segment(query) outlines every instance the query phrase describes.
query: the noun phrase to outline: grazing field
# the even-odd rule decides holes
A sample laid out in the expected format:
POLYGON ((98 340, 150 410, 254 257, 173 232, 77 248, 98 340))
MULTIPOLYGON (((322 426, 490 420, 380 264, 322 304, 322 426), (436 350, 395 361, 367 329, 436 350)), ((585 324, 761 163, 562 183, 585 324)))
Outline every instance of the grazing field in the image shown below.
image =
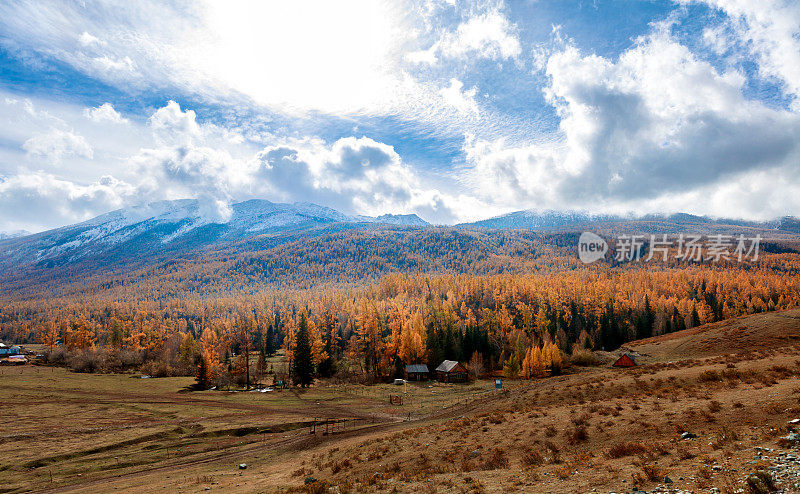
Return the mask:
POLYGON ((4 392, 0 468, 5 493, 32 490, 91 492, 160 490, 188 492, 223 489, 227 492, 278 491, 399 492, 572 492, 650 490, 658 486, 695 492, 762 492, 751 488, 757 472, 769 472, 785 493, 800 490, 800 472, 795 441, 785 439, 800 416, 800 340, 796 335, 798 310, 749 317, 634 343, 629 348, 646 354, 637 368, 570 367, 565 375, 529 381, 505 381, 503 391, 491 390, 493 381, 482 380, 469 384, 407 383, 406 388, 390 384, 354 385, 317 384, 308 389, 264 392, 185 391, 192 378, 144 379, 137 375, 79 374, 48 367, 3 368, 0 387, 4 392), (744 337, 750 346, 734 353, 720 343, 716 356, 707 344, 723 335, 744 337), (324 419, 351 419, 328 435, 324 419), (404 395, 403 405, 389 404, 388 394, 404 395), (676 347, 688 358, 675 358, 676 347))
MULTIPOLYGON (((0 426, 4 432, 0 441, 0 469, 3 473, 3 490, 10 491, 63 486, 113 474, 118 475, 154 466, 226 460, 242 451, 269 452, 284 445, 307 441, 311 424, 329 419, 351 419, 338 427, 342 432, 413 419, 461 404, 491 391, 487 380, 467 385, 446 385, 435 383, 408 383, 406 387, 383 384, 371 386, 331 386, 320 384, 306 390, 287 390, 238 392, 218 391, 187 392, 185 388, 195 381, 191 378, 144 379, 139 375, 113 375, 73 373, 61 368, 27 366, 0 368, 0 387, 5 394, 0 426), (390 405, 388 398, 391 392, 407 397, 403 405, 390 405)), ((252 461, 246 452, 241 461, 252 461)))

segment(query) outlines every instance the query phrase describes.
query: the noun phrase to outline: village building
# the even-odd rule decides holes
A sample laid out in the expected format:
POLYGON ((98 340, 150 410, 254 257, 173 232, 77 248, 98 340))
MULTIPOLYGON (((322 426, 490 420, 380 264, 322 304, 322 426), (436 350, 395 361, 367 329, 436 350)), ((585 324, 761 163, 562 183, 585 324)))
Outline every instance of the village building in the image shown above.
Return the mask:
POLYGON ((405 379, 411 381, 421 381, 429 379, 429 370, 426 364, 410 364, 405 367, 405 379))
POLYGON ((462 364, 456 361, 444 360, 436 369, 437 380, 441 382, 464 382, 468 381, 469 375, 467 368, 462 364))
POLYGON ((623 353, 613 364, 613 367, 621 367, 625 368, 637 366, 634 356, 627 353, 623 353))
POLYGON ((12 355, 8 357, 7 362, 11 365, 23 365, 27 363, 29 363, 28 362, 27 358, 23 355, 12 355))
POLYGON ((0 342, 0 357, 4 357, 14 355, 18 355, 22 352, 19 346, 8 346, 0 342))

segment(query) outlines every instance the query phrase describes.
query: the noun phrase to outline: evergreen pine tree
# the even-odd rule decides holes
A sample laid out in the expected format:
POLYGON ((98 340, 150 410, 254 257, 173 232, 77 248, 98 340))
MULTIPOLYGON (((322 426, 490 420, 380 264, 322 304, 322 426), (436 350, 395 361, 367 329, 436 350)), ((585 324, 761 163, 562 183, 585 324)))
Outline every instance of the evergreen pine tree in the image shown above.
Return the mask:
POLYGON ((698 312, 696 308, 696 306, 693 306, 692 312, 690 318, 690 323, 689 327, 694 327, 699 325, 700 324, 700 320, 698 312))
POLYGON ((653 329, 655 322, 655 315, 650 303, 649 296, 645 294, 645 307, 644 311, 645 323, 645 329, 644 327, 645 337, 649 337, 653 335, 653 329))
POLYGON ((312 383, 313 379, 313 364, 312 360, 310 339, 306 314, 301 312, 299 326, 295 338, 295 346, 293 354, 293 379, 294 383, 306 387, 312 383))
POLYGON ((269 324, 266 334, 266 340, 264 344, 264 348, 267 356, 272 356, 275 352, 275 334, 273 324, 269 324))

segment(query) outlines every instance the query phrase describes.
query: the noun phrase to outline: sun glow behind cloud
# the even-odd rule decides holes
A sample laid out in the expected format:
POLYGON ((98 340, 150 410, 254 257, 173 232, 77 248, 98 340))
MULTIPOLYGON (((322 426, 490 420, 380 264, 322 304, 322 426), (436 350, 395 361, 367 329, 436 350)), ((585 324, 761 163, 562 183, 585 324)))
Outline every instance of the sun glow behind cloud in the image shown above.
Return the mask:
POLYGON ((402 80, 396 61, 405 35, 397 8, 375 0, 357 0, 344 2, 308 1, 280 3, 253 1, 209 3, 201 10, 206 30, 200 44, 185 45, 178 48, 191 65, 230 88, 252 97, 256 102, 293 112, 315 110, 335 114, 371 112, 391 101, 402 80))

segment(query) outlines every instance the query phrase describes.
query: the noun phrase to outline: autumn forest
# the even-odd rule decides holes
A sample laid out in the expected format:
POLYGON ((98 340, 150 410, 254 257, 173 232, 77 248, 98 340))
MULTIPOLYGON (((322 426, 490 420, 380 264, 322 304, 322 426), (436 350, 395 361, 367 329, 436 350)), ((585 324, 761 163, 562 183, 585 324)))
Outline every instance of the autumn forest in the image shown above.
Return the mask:
MULTIPOLYGON (((318 376, 370 381, 401 377, 406 364, 425 363, 434 368, 444 359, 464 361, 475 375, 499 371, 508 377, 530 378, 557 372, 566 361, 579 359, 594 350, 613 350, 629 341, 749 314, 800 306, 800 256, 787 243, 767 245, 758 262, 737 263, 641 262, 619 263, 610 258, 590 267, 580 263, 565 239, 532 239, 522 234, 502 243, 501 251, 460 250, 467 253, 449 270, 439 254, 431 254, 426 269, 395 269, 397 259, 426 243, 399 243, 390 256, 348 252, 346 234, 333 238, 324 253, 294 248, 291 256, 278 257, 274 250, 179 261, 130 271, 125 275, 97 272, 56 285, 31 283, 15 298, 8 290, 0 307, 0 338, 12 342, 39 342, 50 350, 50 359, 83 371, 114 371, 139 369, 152 375, 196 375, 203 386, 236 382, 244 385, 270 374, 305 383, 318 376), (288 265, 324 273, 316 284, 283 279, 280 272, 257 271, 257 266, 278 261, 288 265), (345 282, 341 265, 361 266, 345 282), (284 365, 267 364, 267 359, 282 350, 284 365), (303 358, 310 362, 303 378, 295 367, 303 358), (369 264, 380 266, 370 276, 362 271, 369 264), (194 289, 202 279, 203 292, 194 289), (298 360, 295 351, 308 355, 298 360), (328 266, 316 261, 328 258, 328 266)), ((438 239, 453 256, 448 242, 461 241, 456 234, 438 239)), ((322 246, 322 238, 300 241, 322 246)), ((429 252, 438 248, 431 242, 429 252)))

